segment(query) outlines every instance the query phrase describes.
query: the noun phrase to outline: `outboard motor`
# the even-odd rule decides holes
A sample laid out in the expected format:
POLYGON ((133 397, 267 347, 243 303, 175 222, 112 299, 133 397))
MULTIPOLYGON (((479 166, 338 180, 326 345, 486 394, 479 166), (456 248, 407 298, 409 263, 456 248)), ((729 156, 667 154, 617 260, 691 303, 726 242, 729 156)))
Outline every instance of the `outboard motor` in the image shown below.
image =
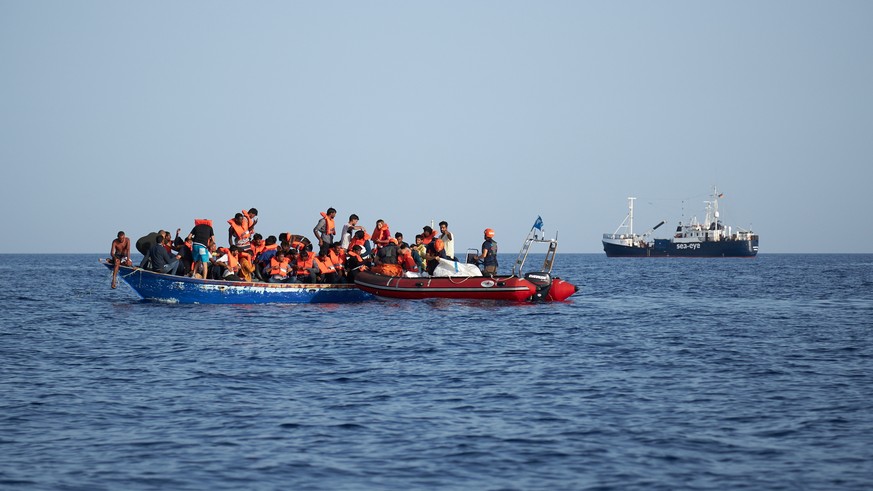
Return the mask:
POLYGON ((525 274, 524 278, 533 284, 536 288, 534 295, 529 299, 534 302, 546 300, 552 283, 552 278, 550 274, 546 272, 532 272, 525 274))

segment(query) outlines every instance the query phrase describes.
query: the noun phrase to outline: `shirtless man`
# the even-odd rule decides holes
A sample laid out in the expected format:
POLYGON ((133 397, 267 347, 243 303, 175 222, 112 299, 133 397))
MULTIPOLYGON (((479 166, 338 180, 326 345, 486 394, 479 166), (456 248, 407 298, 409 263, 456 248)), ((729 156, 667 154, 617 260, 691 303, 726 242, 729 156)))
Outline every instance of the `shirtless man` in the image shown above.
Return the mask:
POLYGON ((119 266, 123 264, 126 266, 132 266, 132 262, 130 258, 130 240, 128 239, 123 231, 118 231, 117 238, 112 241, 109 260, 114 264, 113 272, 111 282, 111 288, 115 289, 117 286, 117 274, 119 270, 119 266))

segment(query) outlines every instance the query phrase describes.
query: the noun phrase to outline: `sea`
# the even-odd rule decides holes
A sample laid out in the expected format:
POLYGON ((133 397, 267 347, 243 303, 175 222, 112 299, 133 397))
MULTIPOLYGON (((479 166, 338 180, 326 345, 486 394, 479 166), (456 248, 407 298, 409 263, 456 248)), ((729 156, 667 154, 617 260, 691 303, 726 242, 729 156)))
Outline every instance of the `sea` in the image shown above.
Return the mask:
MULTIPOLYGON (((873 490, 873 254, 761 254, 755 259, 608 259, 602 254, 557 254, 554 274, 581 287, 568 302, 531 304, 445 300, 402 301, 386 300, 340 305, 176 305, 142 302, 126 284, 110 290, 110 272, 92 255, 0 255, 0 489, 59 490, 873 490)), ((500 255, 501 269, 507 272, 515 256, 500 255)))

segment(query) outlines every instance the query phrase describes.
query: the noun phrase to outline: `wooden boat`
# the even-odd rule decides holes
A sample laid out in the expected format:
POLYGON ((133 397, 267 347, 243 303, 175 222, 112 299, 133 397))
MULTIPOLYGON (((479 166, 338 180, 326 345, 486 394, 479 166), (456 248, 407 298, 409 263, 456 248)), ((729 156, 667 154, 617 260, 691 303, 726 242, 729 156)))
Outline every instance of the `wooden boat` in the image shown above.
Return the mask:
MULTIPOLYGON (((372 295, 356 288, 354 284, 321 284, 238 282, 200 279, 159 273, 135 267, 120 266, 118 275, 144 300, 170 303, 193 304, 229 304, 302 303, 346 303, 372 300, 372 295)), ((102 259, 102 264, 113 270, 113 265, 102 259)))
MULTIPOLYGON (((577 292, 579 288, 568 282, 550 275, 557 247, 557 238, 552 239, 540 238, 537 232, 542 230, 542 220, 538 217, 523 245, 511 274, 502 276, 432 276, 412 278, 387 276, 366 271, 359 272, 355 278, 355 284, 361 289, 376 296, 405 299, 448 298, 457 299, 498 300, 519 302, 532 301, 564 301, 577 292), (522 270, 530 248, 533 243, 547 243, 549 248, 541 270, 524 274, 522 270)), ((467 264, 472 263, 478 255, 478 250, 467 253, 467 264)))

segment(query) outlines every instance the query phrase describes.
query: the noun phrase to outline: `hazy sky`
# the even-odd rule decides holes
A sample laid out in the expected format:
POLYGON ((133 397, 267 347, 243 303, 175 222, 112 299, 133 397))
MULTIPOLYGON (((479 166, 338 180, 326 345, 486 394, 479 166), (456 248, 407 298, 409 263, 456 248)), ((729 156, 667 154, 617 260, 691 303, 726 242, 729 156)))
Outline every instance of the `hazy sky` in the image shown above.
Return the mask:
POLYGON ((539 214, 551 235, 558 229, 561 252, 599 252, 602 233, 612 233, 626 215, 626 197, 637 196, 636 227, 640 232, 667 218, 667 234, 683 216, 703 218, 703 201, 713 185, 726 194, 720 205, 725 223, 753 229, 761 235, 761 252, 873 252, 873 222, 867 213, 873 172, 873 1, 592 2, 514 1, 415 2, 30 1, 0 0, 0 157, 4 178, 0 200, 19 239, 0 242, 0 252, 106 252, 118 229, 135 238, 160 228, 190 230, 195 217, 215 219, 218 242, 227 242, 225 221, 242 208, 257 207, 262 214, 258 231, 266 235, 289 231, 310 235, 321 210, 335 206, 340 224, 354 211, 370 231, 379 217, 410 238, 432 221, 447 220, 457 236, 457 250, 481 246, 483 228, 494 227, 503 252, 514 252, 539 214))

